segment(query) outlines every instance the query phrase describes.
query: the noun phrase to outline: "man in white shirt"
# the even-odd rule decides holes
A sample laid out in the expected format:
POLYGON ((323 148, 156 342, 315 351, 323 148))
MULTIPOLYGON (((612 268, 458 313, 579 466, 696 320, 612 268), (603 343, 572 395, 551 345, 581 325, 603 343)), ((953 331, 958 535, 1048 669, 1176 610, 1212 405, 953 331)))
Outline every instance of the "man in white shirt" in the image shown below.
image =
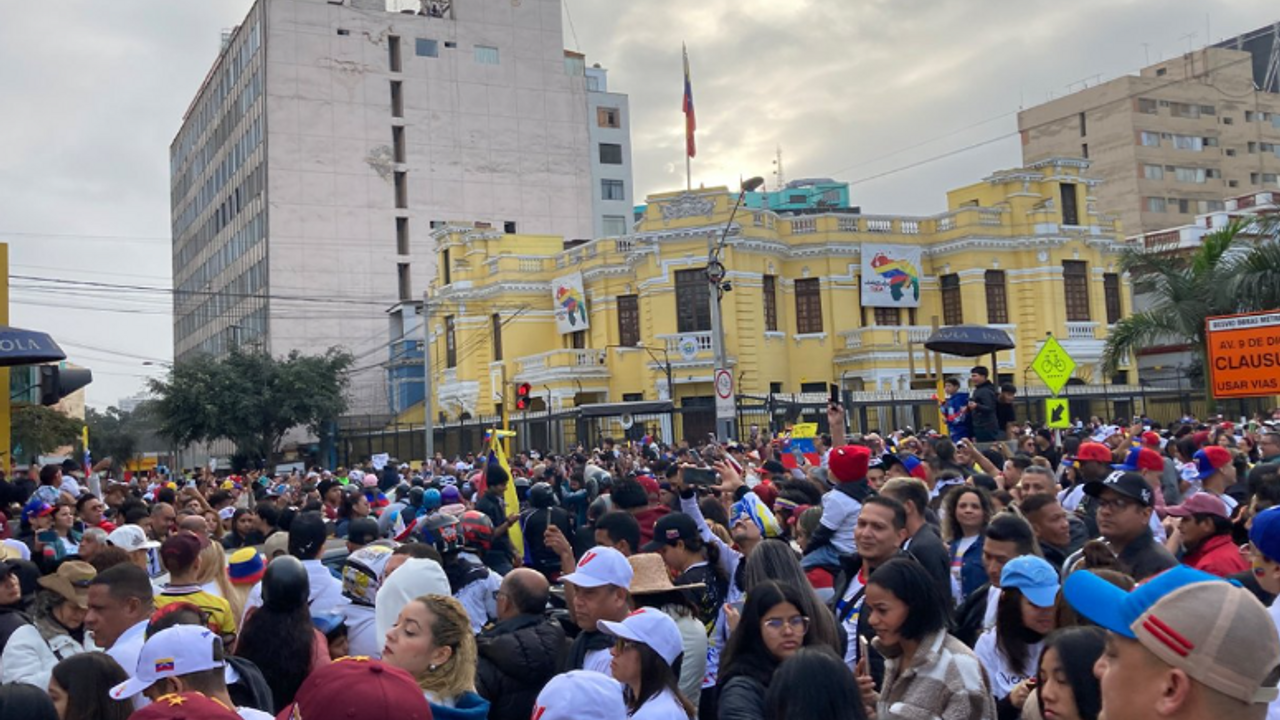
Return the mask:
MULTIPOLYGON (((154 608, 153 589, 147 572, 134 564, 120 564, 107 569, 90 580, 85 627, 92 633, 94 644, 103 650, 123 668, 130 669, 135 668, 143 645, 145 629, 154 608)), ((139 709, 150 702, 140 694, 133 694, 135 709, 139 709)))
MULTIPOLYGON (((230 708, 235 707, 225 680, 226 671, 225 652, 220 638, 206 627, 195 625, 176 625, 156 632, 141 646, 139 659, 130 679, 112 688, 109 694, 117 700, 142 694, 154 702, 166 694, 198 692, 230 708)), ((271 720, 272 715, 254 708, 236 708, 237 714, 245 720, 271 720)))
MULTIPOLYGON (((299 514, 293 521, 288 534, 288 546, 289 554, 299 559, 307 572, 310 588, 309 605, 312 615, 332 611, 343 612, 343 608, 351 602, 343 594, 343 585, 321 561, 327 534, 323 517, 318 511, 299 514)), ((245 604, 245 616, 239 620, 241 628, 250 611, 262 605, 262 591, 260 582, 251 589, 245 604)))

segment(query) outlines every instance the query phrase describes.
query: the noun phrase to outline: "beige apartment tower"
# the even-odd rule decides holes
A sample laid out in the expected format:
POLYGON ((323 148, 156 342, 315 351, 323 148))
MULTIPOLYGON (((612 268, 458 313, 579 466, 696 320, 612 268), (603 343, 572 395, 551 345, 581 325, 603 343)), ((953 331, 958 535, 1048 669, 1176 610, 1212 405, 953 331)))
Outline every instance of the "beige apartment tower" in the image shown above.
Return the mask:
POLYGON ((1091 160, 1090 174, 1103 180, 1096 192, 1099 211, 1119 218, 1124 233, 1132 235, 1189 223, 1199 214, 1221 210, 1225 198, 1280 188, 1280 95, 1262 88, 1274 87, 1258 71, 1258 53, 1220 47, 1209 47, 1143 68, 1137 76, 1124 76, 1020 112, 1018 118, 1025 165, 1051 157, 1078 156, 1091 160))

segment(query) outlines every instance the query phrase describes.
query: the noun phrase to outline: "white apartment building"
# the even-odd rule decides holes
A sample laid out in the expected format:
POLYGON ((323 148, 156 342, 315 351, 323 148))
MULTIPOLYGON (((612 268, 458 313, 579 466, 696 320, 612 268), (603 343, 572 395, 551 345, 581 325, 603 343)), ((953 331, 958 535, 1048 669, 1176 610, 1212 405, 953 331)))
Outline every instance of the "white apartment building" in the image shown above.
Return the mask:
POLYGON ((591 75, 563 49, 560 0, 427 0, 414 10, 388 11, 387 0, 258 0, 226 40, 171 144, 175 357, 179 362, 198 353, 222 354, 237 346, 256 346, 278 356, 293 351, 316 354, 336 345, 355 354, 351 412, 380 413, 388 407, 384 364, 390 356, 386 311, 406 300, 420 299, 436 271, 431 227, 459 221, 504 231, 589 239, 604 232, 604 214, 629 217, 632 193, 625 95, 587 91, 591 75), (598 141, 622 144, 624 165, 599 164, 598 141), (623 182, 623 200, 605 202, 601 178, 623 182), (618 108, 618 128, 597 128, 600 106, 618 108))
POLYGON ((630 233, 634 205, 628 95, 608 91, 607 72, 597 64, 584 70, 586 76, 593 198, 592 209, 594 237, 619 236, 630 233))

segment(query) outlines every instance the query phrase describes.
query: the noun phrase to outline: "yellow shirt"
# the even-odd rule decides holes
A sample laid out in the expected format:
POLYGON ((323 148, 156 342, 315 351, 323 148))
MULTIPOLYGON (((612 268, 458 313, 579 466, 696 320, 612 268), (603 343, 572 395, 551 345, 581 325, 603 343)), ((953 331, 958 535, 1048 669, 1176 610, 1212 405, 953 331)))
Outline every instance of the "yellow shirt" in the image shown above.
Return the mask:
POLYGON ((154 599, 157 610, 174 603, 189 603, 197 606, 207 615, 210 629, 224 636, 233 636, 237 634, 236 621, 227 600, 207 592, 197 585, 166 585, 154 599))

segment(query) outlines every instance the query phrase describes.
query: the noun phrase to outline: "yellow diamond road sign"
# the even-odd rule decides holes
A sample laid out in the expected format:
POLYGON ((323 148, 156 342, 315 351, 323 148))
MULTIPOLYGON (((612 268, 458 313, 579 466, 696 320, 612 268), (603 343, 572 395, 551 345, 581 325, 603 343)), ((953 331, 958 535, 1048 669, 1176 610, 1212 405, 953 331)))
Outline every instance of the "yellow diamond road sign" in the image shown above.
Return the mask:
POLYGON ((1049 336, 1037 354, 1032 364, 1032 368, 1053 394, 1057 395, 1071 377, 1076 367, 1076 363, 1053 336, 1049 336))
POLYGON ((1056 398, 1047 398, 1045 407, 1046 427, 1053 429, 1065 429, 1070 428, 1071 424, 1069 415, 1068 400, 1056 398))

